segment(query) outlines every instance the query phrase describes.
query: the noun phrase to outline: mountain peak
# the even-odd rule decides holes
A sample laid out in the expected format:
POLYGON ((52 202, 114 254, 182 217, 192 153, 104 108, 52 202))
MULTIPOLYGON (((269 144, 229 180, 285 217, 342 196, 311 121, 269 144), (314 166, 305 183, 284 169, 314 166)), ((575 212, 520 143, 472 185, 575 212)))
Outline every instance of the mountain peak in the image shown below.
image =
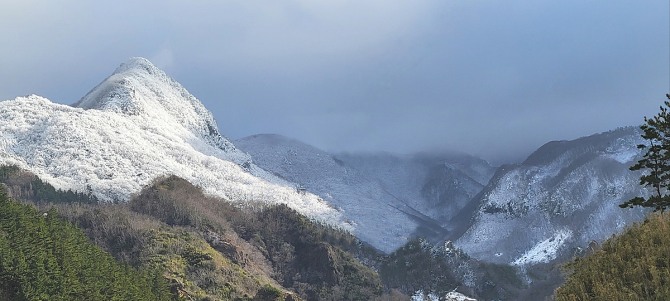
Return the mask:
POLYGON ((140 119, 147 122, 169 128, 179 125, 196 136, 204 139, 226 151, 235 149, 231 143, 220 135, 216 122, 205 106, 181 85, 145 58, 133 57, 121 65, 108 77, 73 105, 76 107, 117 113, 140 119))
POLYGON ((114 74, 127 72, 130 71, 142 71, 146 72, 150 74, 164 73, 164 72, 151 63, 148 59, 141 57, 132 57, 123 63, 115 70, 114 74))
POLYGON ((170 102, 164 96, 172 96, 164 90, 184 90, 177 93, 188 98, 195 98, 179 84, 145 58, 139 57, 133 57, 118 67, 113 73, 94 88, 81 99, 74 106, 86 109, 96 109, 106 111, 112 111, 132 115, 138 115, 142 113, 151 113, 145 111, 149 108, 145 105, 153 100, 157 100, 162 103, 170 102), (138 92, 146 92, 139 95, 138 92))

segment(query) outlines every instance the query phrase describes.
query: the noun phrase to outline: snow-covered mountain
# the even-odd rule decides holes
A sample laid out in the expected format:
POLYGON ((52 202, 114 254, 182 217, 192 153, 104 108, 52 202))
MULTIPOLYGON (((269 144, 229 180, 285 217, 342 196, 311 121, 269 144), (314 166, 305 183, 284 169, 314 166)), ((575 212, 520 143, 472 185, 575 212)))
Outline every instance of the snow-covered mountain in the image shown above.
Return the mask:
POLYGON ((194 135, 209 144, 220 148, 229 155, 226 159, 239 163, 249 160, 242 153, 237 151, 230 141, 222 137, 211 113, 205 108, 203 104, 178 83, 147 60, 143 58, 131 58, 129 61, 118 67, 112 75, 107 78, 76 103, 75 107, 113 112, 128 116, 139 116, 143 119, 149 119, 158 124, 164 124, 177 123, 194 135))
POLYGON ((342 162, 359 170, 365 177, 375 179, 384 187, 387 192, 400 199, 404 203, 435 220, 448 229, 453 226, 450 222, 465 205, 484 188, 494 174, 495 170, 489 163, 481 159, 465 154, 444 152, 442 153, 425 153, 410 155, 402 155, 383 153, 353 154, 352 153, 336 155, 342 162))
POLYGON ((89 192, 106 201, 125 201, 158 176, 177 175, 202 188, 206 192, 246 206, 258 203, 285 203, 300 212, 315 219, 346 228, 352 229, 341 213, 313 194, 296 192, 290 184, 252 164, 248 156, 236 149, 232 143, 221 135, 211 114, 199 101, 179 84, 145 59, 133 58, 124 64, 73 106, 69 106, 53 103, 45 98, 33 95, 0 102, 0 164, 15 164, 34 173, 58 188, 89 192))
POLYGON ((144 58, 132 58, 72 106, 56 104, 43 97, 33 95, 0 102, 0 164, 13 164, 30 171, 58 188, 92 193, 103 201, 125 201, 157 177, 175 175, 201 187, 205 192, 245 206, 270 203, 283 203, 314 219, 351 230, 362 239, 387 252, 399 247, 413 234, 451 239, 473 257, 487 261, 523 265, 549 261, 593 240, 599 241, 622 230, 629 222, 642 219, 645 210, 621 210, 617 204, 645 192, 638 185, 639 175, 627 169, 641 155, 635 146, 641 142, 637 129, 625 128, 572 141, 551 142, 542 147, 521 164, 501 167, 497 171, 484 161, 468 155, 448 154, 397 155, 384 153, 364 154, 331 154, 291 139, 274 135, 255 135, 232 143, 220 134, 212 114, 183 87, 144 58))
POLYGON ((370 154, 342 154, 334 155, 298 141, 278 135, 255 135, 235 141, 236 146, 251 155, 253 161, 261 167, 320 196, 325 200, 342 210, 357 227, 356 232, 358 236, 385 251, 391 251, 405 243, 411 236, 418 233, 425 236, 442 237, 450 231, 450 219, 464 207, 466 203, 482 189, 495 170, 484 161, 467 155, 419 155, 407 156, 384 153, 370 154))
POLYGON ((373 179, 364 177, 357 171, 331 155, 323 151, 295 140, 277 135, 256 135, 235 141, 236 146, 252 155, 253 161, 261 167, 293 183, 297 186, 318 195, 323 199, 344 212, 345 216, 355 224, 357 236, 384 251, 390 252, 404 244, 418 226, 417 221, 403 212, 405 206, 386 192, 382 186, 373 179))
POLYGON ((620 209, 618 205, 635 196, 645 195, 645 191, 638 185, 640 174, 631 172, 628 168, 642 155, 635 145, 642 144, 639 129, 628 127, 571 141, 558 141, 548 143, 529 156, 525 162, 517 165, 501 167, 489 184, 475 200, 478 205, 463 211, 460 215, 472 217, 472 224, 456 242, 457 246, 463 249, 470 255, 481 260, 518 265, 525 265, 551 261, 565 254, 572 255, 577 247, 585 248, 592 240, 599 242, 623 230, 626 225, 642 219, 646 211, 639 209, 620 209))

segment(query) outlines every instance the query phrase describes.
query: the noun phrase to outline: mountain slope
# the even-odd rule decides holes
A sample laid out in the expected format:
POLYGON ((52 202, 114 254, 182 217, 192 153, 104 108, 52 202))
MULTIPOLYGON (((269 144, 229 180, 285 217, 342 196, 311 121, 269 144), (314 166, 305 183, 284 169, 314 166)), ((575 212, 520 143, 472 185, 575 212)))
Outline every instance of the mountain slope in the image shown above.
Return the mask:
POLYGON ((254 135, 234 142, 242 150, 252 155, 254 162, 263 168, 307 190, 320 196, 326 201, 341 209, 344 213, 356 226, 355 232, 357 236, 384 251, 390 252, 404 244, 410 235, 418 226, 417 222, 401 211, 404 205, 386 193, 383 188, 375 181, 364 177, 354 169, 345 165, 339 160, 325 152, 301 142, 277 135, 254 135))
POLYGON ((247 155, 239 151, 216 130, 216 123, 202 104, 177 83, 146 60, 135 58, 124 64, 77 103, 78 108, 52 103, 47 99, 34 95, 0 102, 0 164, 13 164, 34 173, 57 188, 91 193, 102 201, 126 201, 156 177, 175 174, 201 187, 206 192, 239 204, 252 206, 263 203, 285 203, 301 213, 321 221, 347 228, 352 228, 344 220, 343 215, 313 194, 299 194, 285 182, 250 163, 247 155))
POLYGON ((379 153, 357 154, 351 153, 338 155, 337 158, 360 171, 365 177, 375 179, 389 193, 400 199, 406 204, 426 215, 436 220, 445 227, 452 228, 450 221, 472 198, 480 192, 489 181, 496 169, 483 160, 469 155, 444 152, 446 153, 423 153, 411 155, 399 155, 387 153, 379 153))
POLYGON ((613 234, 622 231, 629 223, 642 219, 645 211, 640 209, 623 210, 617 206, 628 199, 646 193, 638 184, 640 174, 631 172, 627 169, 641 155, 635 145, 642 143, 639 131, 634 128, 624 128, 570 141, 549 142, 531 155, 522 164, 502 167, 476 200, 479 206, 470 212, 462 212, 463 216, 473 216, 472 225, 455 243, 475 258, 500 263, 509 263, 522 266, 551 261, 562 256, 572 255, 577 247, 585 248, 592 240, 601 241, 613 234))
POLYGON ((298 141, 278 135, 263 134, 251 136, 235 141, 235 145, 249 154, 259 166, 320 196, 325 200, 343 210, 346 216, 356 224, 358 236, 387 252, 391 251, 406 243, 408 238, 420 231, 423 236, 441 237, 448 231, 450 219, 475 195, 485 186, 466 174, 487 182, 493 170, 485 161, 466 156, 447 156, 427 155, 403 156, 383 153, 375 154, 344 154, 334 155, 298 141))
MULTIPOLYGON (((41 182, 36 176, 12 166, 0 166, 0 206, 5 191, 15 199, 38 207, 41 212, 48 211, 48 217, 35 213, 34 221, 58 220, 64 217, 85 232, 90 242, 74 244, 63 238, 68 251, 86 251, 91 241, 121 262, 142 270, 155 272, 152 277, 162 274, 169 284, 169 291, 185 300, 348 300, 373 300, 382 293, 380 280, 376 273, 356 260, 354 256, 375 260, 379 254, 347 232, 314 222, 284 205, 267 206, 261 209, 246 210, 214 197, 204 195, 201 190, 184 180, 173 176, 157 179, 126 203, 115 204, 90 202, 86 199, 72 198, 70 191, 57 191, 47 183, 50 200, 43 199, 44 194, 30 190, 36 182, 41 182)), ((10 238, 10 244, 20 251, 37 249, 50 245, 35 239, 34 228, 21 232, 12 224, 25 221, 22 217, 12 218, 17 212, 4 208, 0 213, 0 253, 10 251, 9 261, 0 266, 12 266, 11 260, 16 254, 3 246, 3 238, 10 238), (4 233, 2 224, 9 225, 10 234, 4 233)), ((16 279, 17 273, 0 268, 0 277, 8 283, 0 282, 0 300, 3 300, 4 283, 9 290, 29 286, 31 279, 16 279)), ((21 274, 41 274, 40 264, 21 267, 21 274)), ((89 265, 97 264, 96 260, 89 258, 89 265)), ((34 253, 30 253, 33 261, 39 259, 34 253)), ((69 288, 76 291, 77 285, 72 283, 69 288)), ((130 300, 143 300, 149 298, 124 298, 130 300)), ((100 260, 110 259, 106 253, 100 260)), ((87 240, 80 232, 80 239, 87 240)))

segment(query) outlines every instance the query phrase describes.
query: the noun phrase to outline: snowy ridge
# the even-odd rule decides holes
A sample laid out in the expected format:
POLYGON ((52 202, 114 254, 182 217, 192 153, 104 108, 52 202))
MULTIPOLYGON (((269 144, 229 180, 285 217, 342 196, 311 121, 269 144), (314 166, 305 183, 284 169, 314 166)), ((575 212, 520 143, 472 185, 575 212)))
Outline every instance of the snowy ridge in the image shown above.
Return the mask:
POLYGON ((118 68, 115 73, 100 84, 73 107, 53 103, 45 98, 33 95, 0 102, 0 164, 15 164, 34 173, 57 188, 91 192, 103 201, 125 201, 157 177, 169 175, 179 176, 202 188, 205 192, 242 205, 283 203, 314 219, 347 229, 353 229, 340 212, 315 195, 298 193, 284 181, 252 164, 247 155, 239 151, 227 140, 219 134, 212 116, 199 101, 177 83, 144 59, 135 58, 118 68))
POLYGON ((521 164, 504 168, 482 193, 479 200, 480 206, 474 213, 473 225, 456 241, 456 245, 475 258, 487 261, 525 265, 551 261, 571 252, 578 247, 585 247, 592 240, 601 241, 613 234, 622 231, 626 225, 643 218, 646 211, 642 209, 620 209, 618 205, 635 196, 646 195, 646 191, 638 185, 640 174, 631 172, 628 167, 643 154, 635 147, 641 143, 640 132, 635 128, 624 128, 571 141, 551 142, 542 147, 521 164))
POLYGON ((88 109, 94 109, 113 112, 152 121, 158 124, 177 122, 186 129, 208 142, 234 155, 228 158, 238 163, 248 160, 243 153, 234 151, 235 147, 226 139, 220 135, 216 122, 210 112, 191 94, 177 82, 147 60, 143 58, 132 58, 117 68, 112 75, 107 78, 80 100, 73 106, 88 109))

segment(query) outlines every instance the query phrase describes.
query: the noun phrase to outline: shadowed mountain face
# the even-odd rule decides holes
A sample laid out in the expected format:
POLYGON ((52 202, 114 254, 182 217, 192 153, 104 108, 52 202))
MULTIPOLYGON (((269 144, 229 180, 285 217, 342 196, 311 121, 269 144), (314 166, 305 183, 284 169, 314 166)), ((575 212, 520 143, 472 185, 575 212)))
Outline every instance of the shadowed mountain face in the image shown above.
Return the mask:
POLYGON ((469 155, 454 153, 425 153, 413 155, 397 155, 386 153, 369 154, 339 154, 337 158, 360 171, 365 177, 374 179, 384 187, 386 191, 401 200, 405 204, 436 220, 443 226, 449 228, 449 221, 476 195, 481 191, 491 178, 495 169, 483 160, 469 155))
POLYGON ((495 169, 481 159, 461 154, 424 154, 407 156, 384 153, 352 154, 331 154, 295 140, 277 135, 255 135, 235 141, 236 146, 249 154, 257 165, 317 195, 342 210, 357 226, 357 234, 363 239, 388 252, 405 243, 413 234, 439 239, 451 231, 450 221, 484 186, 495 169))
POLYGON ((643 218, 645 211, 641 209, 620 209, 618 205, 635 196, 645 195, 645 191, 638 185, 640 174, 632 172, 628 169, 641 155, 636 145, 642 143, 639 130, 633 128, 624 128, 570 141, 550 142, 540 148, 521 164, 501 167, 488 185, 473 201, 478 205, 461 212, 461 216, 469 216, 471 224, 461 237, 455 243, 473 257, 483 260, 520 265, 548 262, 567 254, 573 254, 576 247, 584 247, 593 240, 600 241, 623 230, 626 225, 643 218))

